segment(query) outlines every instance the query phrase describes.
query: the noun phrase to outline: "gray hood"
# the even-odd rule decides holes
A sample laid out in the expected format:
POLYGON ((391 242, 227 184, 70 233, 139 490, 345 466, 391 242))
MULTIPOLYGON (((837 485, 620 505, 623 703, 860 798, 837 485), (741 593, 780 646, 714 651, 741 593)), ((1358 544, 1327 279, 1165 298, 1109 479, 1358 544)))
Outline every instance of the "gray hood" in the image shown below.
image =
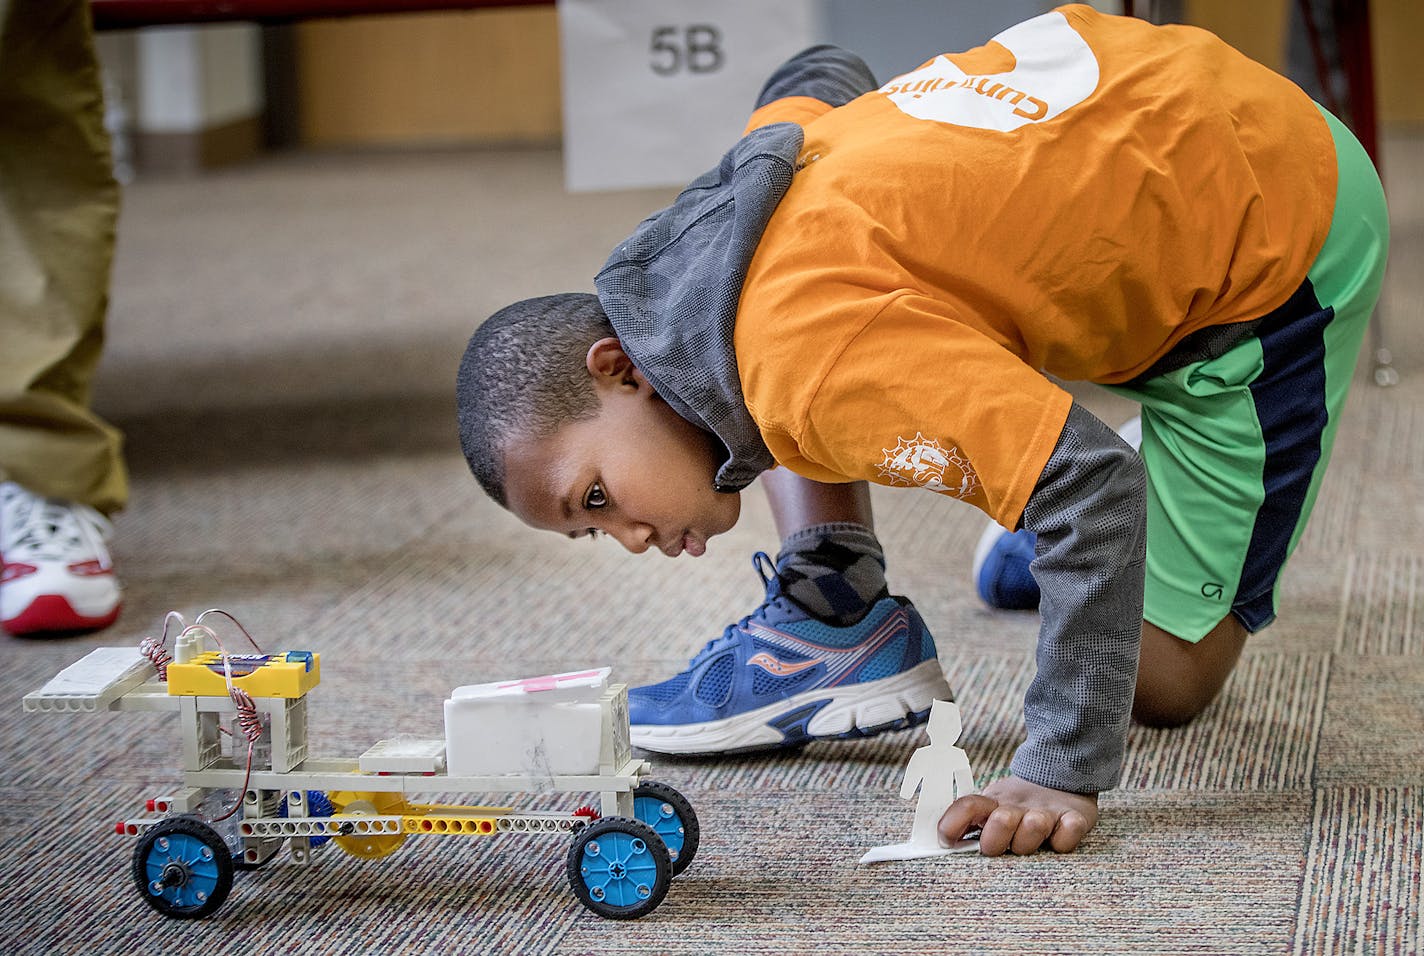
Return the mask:
POLYGON ((594 280, 597 294, 629 357, 658 393, 683 417, 718 436, 729 456, 716 475, 715 487, 720 491, 739 491, 775 463, 744 405, 732 342, 738 303, 747 268, 770 216, 790 185, 804 134, 800 126, 781 122, 755 130, 738 142, 714 169, 694 180, 670 206, 647 219, 617 248, 594 280))
MULTIPOLYGON (((631 237, 614 252, 595 279, 596 292, 627 353, 657 391, 682 417, 717 436, 729 456, 714 478, 717 491, 739 491, 775 463, 744 405, 732 339, 745 274, 769 219, 789 187, 804 137, 799 125, 781 122, 753 130, 729 151, 718 166, 691 183, 670 206, 642 222, 631 237)), ((788 96, 812 97, 835 108, 876 87, 874 76, 857 56, 834 46, 818 45, 802 51, 773 72, 758 96, 757 108, 788 96)))

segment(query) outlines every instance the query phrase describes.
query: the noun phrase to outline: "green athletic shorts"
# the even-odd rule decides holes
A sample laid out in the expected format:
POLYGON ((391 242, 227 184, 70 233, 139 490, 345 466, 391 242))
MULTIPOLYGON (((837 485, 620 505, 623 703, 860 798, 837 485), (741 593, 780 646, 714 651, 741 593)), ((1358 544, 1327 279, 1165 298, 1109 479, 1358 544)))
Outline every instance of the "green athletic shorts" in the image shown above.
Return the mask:
POLYGON ((1252 334, 1221 356, 1111 390, 1142 403, 1142 455, 1148 477, 1148 508, 1145 619, 1180 638, 1196 643, 1230 611, 1253 633, 1275 619, 1281 569, 1296 545, 1313 506, 1382 279, 1388 244, 1387 212, 1380 182, 1368 154, 1343 124, 1322 109, 1334 137, 1339 175, 1336 202, 1329 234, 1304 283, 1286 304, 1265 317, 1252 334))

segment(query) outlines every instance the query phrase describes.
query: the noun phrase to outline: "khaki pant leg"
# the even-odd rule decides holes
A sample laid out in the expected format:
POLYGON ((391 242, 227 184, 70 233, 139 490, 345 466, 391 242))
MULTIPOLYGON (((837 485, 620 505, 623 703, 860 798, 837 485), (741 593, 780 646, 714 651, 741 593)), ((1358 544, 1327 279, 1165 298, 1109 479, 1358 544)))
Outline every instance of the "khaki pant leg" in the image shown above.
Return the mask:
POLYGON ((91 380, 101 353, 118 204, 118 187, 113 177, 88 5, 82 0, 0 0, 0 480, 14 480, 36 493, 82 502, 108 512, 124 505, 128 480, 121 455, 121 434, 90 411, 91 380))

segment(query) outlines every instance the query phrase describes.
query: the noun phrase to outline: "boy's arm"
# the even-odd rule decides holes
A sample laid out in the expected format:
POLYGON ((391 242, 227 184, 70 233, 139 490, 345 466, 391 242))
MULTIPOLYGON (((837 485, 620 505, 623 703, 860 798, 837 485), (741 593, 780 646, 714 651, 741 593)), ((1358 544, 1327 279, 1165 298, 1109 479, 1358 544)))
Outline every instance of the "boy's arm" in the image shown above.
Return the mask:
POLYGON ((831 45, 819 45, 804 50, 779 67, 765 83, 756 101, 756 108, 744 132, 775 122, 794 122, 802 125, 833 108, 843 105, 878 86, 874 76, 864 62, 853 53, 831 45))
POLYGON ((1117 786, 1134 691, 1140 642, 1145 550, 1145 477, 1139 456, 1103 423, 1074 402, 1057 443, 1024 510, 1022 524, 1039 537, 1032 570, 1040 586, 1042 622, 1037 652, 1037 674, 1025 697, 1025 722, 1029 737, 1012 758, 1013 775, 953 804, 939 826, 946 840, 956 841, 972 826, 982 826, 981 851, 993 855, 1004 852, 1030 853, 1047 843, 1060 852, 1072 850, 1097 821, 1096 793, 1117 786))
POLYGON ((1025 507, 1021 524, 1037 535, 1036 557, 1031 568, 1041 592, 1037 674, 1024 699, 1028 738, 1013 758, 1012 771, 1020 778, 1055 789, 1088 795, 1117 786, 1135 686, 1140 642, 1145 564, 1145 474, 1139 455, 1100 420, 1074 402, 1055 447, 1025 507))
MULTIPOLYGON (((1042 593, 1037 673, 1023 700, 1027 738, 1011 762, 1015 777, 993 782, 980 797, 997 816, 992 797, 1012 786, 1021 817, 1025 806, 1055 814, 1048 824, 1067 823, 1071 811, 1084 832, 1096 817, 1096 794, 1117 785, 1133 698, 1141 636, 1146 517, 1145 476, 1141 459, 1126 443, 1049 379, 986 334, 954 320, 949 304, 910 294, 866 297, 852 282, 867 273, 851 264, 840 270, 818 269, 815 285, 796 276, 761 290, 772 302, 796 302, 805 310, 775 323, 776 336, 751 327, 737 345, 748 357, 741 371, 748 408, 756 411, 768 447, 780 463, 813 480, 858 480, 921 487, 977 505, 1007 526, 1023 525, 1039 536, 1033 571, 1042 593), (821 328, 855 330, 849 339, 807 348, 821 328), (829 352, 834 358, 817 367, 815 356, 829 352)), ((824 257, 837 264, 878 253, 870 244, 840 243, 842 233, 826 231, 824 257)), ((985 853, 1010 846, 992 839, 997 827, 986 827, 985 853)), ((952 842, 963 833, 941 831, 952 842)))

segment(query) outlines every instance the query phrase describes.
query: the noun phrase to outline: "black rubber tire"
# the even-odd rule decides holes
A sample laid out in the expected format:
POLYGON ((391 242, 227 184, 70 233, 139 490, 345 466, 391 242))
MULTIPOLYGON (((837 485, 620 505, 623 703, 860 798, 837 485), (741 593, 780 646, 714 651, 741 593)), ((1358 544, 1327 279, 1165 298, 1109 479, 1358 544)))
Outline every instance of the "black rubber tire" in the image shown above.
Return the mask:
POLYGON ((222 836, 207 823, 195 817, 181 815, 165 819, 144 832, 134 853, 132 872, 140 895, 158 912, 171 918, 196 919, 209 915, 224 903, 232 888, 234 869, 231 853, 222 836), (182 881, 166 886, 163 893, 155 894, 150 888, 166 877, 182 881))
POLYGON ((648 824, 664 838, 664 842, 668 847, 674 877, 680 875, 693 861, 700 843, 700 828, 697 816, 690 803, 679 791, 667 784, 657 781, 645 781, 634 789, 635 815, 641 821, 648 824), (653 819, 637 810, 637 802, 640 798, 655 800, 669 807, 677 829, 682 838, 681 848, 674 850, 675 841, 670 839, 666 828, 671 820, 665 812, 660 819, 653 819))
POLYGON ((567 872, 570 884, 580 902, 600 917, 622 920, 634 919, 649 913, 661 903, 671 883, 671 862, 661 837, 648 825, 636 819, 614 816, 599 819, 577 831, 569 851, 567 872))

